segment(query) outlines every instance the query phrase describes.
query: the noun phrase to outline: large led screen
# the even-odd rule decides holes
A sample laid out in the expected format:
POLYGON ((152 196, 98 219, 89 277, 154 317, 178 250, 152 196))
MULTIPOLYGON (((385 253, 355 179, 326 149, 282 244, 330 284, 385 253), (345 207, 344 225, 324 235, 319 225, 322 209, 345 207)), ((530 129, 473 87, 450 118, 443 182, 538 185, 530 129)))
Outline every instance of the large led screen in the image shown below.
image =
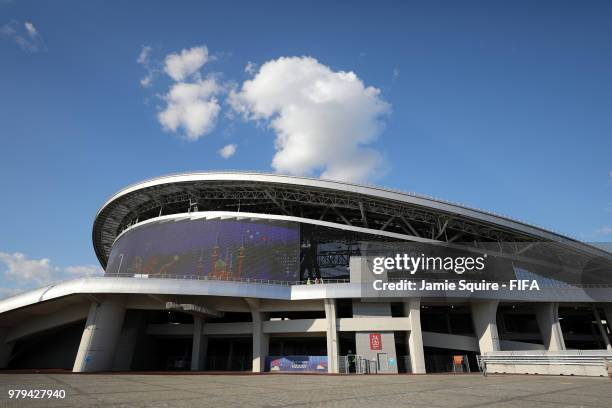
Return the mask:
POLYGON ((191 276, 205 276, 215 279, 229 280, 240 279, 258 279, 294 281, 299 279, 300 233, 298 224, 281 222, 229 220, 185 220, 160 222, 141 226, 127 232, 116 241, 111 252, 105 274, 151 277, 162 275, 191 276))

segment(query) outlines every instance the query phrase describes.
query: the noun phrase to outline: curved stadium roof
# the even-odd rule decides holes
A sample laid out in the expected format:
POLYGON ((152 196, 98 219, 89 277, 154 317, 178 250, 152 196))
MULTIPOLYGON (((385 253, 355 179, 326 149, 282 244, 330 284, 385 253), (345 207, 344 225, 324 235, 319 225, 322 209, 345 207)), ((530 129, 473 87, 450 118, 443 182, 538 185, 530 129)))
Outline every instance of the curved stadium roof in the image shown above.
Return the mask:
POLYGON ((93 228, 93 244, 100 263, 105 267, 114 241, 121 232, 140 222, 164 215, 206 211, 242 212, 277 215, 330 222, 342 227, 359 227, 375 233, 381 231, 443 242, 516 242, 528 244, 539 241, 558 243, 563 250, 585 255, 610 257, 607 252, 568 237, 506 217, 427 197, 370 186, 311 178, 249 172, 199 172, 163 176, 143 181, 124 188, 109 198, 97 213, 93 228))

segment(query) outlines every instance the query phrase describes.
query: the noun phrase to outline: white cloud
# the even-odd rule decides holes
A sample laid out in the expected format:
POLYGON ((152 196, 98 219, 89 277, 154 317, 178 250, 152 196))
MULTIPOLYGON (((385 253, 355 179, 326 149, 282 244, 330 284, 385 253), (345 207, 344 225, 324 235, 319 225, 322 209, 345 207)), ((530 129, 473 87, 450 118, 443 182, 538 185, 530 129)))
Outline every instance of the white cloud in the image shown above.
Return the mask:
POLYGON ((150 54, 152 50, 152 46, 142 46, 141 51, 137 59, 137 63, 143 65, 148 65, 149 61, 150 54))
POLYGON ((246 73, 251 76, 255 74, 257 70, 257 65, 254 63, 250 61, 248 61, 244 69, 245 73, 246 73))
POLYGON ((146 75, 140 80, 140 85, 145 88, 151 86, 155 75, 158 71, 158 69, 151 66, 150 60, 150 56, 152 51, 152 47, 150 46, 143 45, 140 52, 136 62, 144 67, 146 71, 146 75))
POLYGON ((373 87, 366 87, 354 72, 335 71, 310 57, 283 57, 263 64, 253 79, 244 82, 240 90, 230 94, 230 104, 247 119, 268 124, 276 133, 276 153, 272 161, 272 167, 278 172, 293 174, 311 175, 319 172, 322 177, 344 180, 359 181, 371 179, 380 173, 383 166, 381 153, 367 146, 375 141, 383 128, 382 117, 390 112, 390 105, 380 97, 380 91, 373 87))
POLYGON ((31 22, 26 22, 25 21, 24 26, 30 38, 34 38, 38 35, 38 31, 37 30, 31 22))
POLYGON ((234 155, 237 149, 237 145, 235 144, 228 144, 218 151, 219 154, 222 158, 227 159, 234 155))
POLYGON ((45 49, 43 42, 39 33, 32 23, 28 22, 23 23, 23 25, 14 20, 0 27, 0 35, 6 39, 14 42, 24 51, 34 53, 45 49))
POLYGON ((7 268, 4 272, 4 275, 9 278, 19 282, 26 281, 33 281, 39 284, 46 284, 50 282, 52 273, 56 270, 50 265, 50 260, 46 258, 35 260, 27 259, 24 254, 16 252, 12 254, 0 252, 0 261, 5 264, 7 268))
POLYGON ((140 85, 143 87, 147 87, 151 86, 153 78, 151 74, 148 74, 140 80, 140 85))
POLYGON ((17 252, 13 253, 0 252, 0 298, 13 295, 25 290, 32 289, 51 284, 55 282, 86 276, 100 275, 104 272, 101 267, 94 265, 78 265, 62 268, 52 265, 51 261, 47 258, 37 259, 29 259, 22 253, 17 252))
POLYGON ((163 97, 167 104, 166 108, 162 111, 158 113, 158 119, 160 123, 166 131, 176 132, 182 127, 188 140, 196 140, 213 130, 220 110, 219 102, 215 96, 222 91, 222 87, 213 76, 205 80, 198 80, 193 83, 180 82, 173 85, 167 94, 163 97))
POLYGON ((609 174, 609 178, 611 178, 612 180, 612 171, 610 171, 609 174))
POLYGON ((397 67, 393 69, 392 73, 393 79, 398 79, 400 76, 400 72, 399 67, 398 69, 397 67))
POLYGON ((92 265, 84 265, 80 266, 70 266, 65 268, 65 270, 68 274, 73 275, 76 277, 87 276, 92 276, 96 275, 103 274, 103 271, 100 266, 92 265))
POLYGON ((176 81, 182 81, 188 77, 199 71, 200 68, 209 61, 208 50, 206 46, 201 46, 183 50, 178 54, 171 54, 166 57, 164 70, 170 77, 176 81))

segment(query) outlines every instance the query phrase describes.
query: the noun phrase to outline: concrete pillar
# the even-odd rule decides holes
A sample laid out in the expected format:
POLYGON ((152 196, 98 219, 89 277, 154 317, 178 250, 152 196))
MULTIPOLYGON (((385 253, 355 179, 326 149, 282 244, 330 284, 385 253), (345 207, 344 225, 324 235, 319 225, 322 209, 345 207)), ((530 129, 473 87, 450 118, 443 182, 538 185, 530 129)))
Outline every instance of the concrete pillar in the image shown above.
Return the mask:
POLYGON ((326 318, 326 335, 327 347, 328 369, 328 373, 338 373, 338 359, 339 349, 337 325, 336 304, 336 299, 324 299, 324 306, 326 318))
POLYGON ((410 320, 411 330, 408 334, 408 348, 410 355, 411 369, 412 373, 418 374, 422 374, 426 373, 422 335, 420 312, 420 299, 411 299, 404 303, 404 313, 410 320))
POLYGON ((0 328, 0 369, 6 368, 10 361, 15 342, 10 342, 6 343, 5 340, 8 332, 8 328, 0 328))
POLYGON ((269 335, 264 333, 263 332, 263 321, 265 321, 266 315, 259 311, 259 303, 257 299, 245 299, 250 306, 252 318, 253 340, 253 361, 252 372, 265 372, 265 360, 268 354, 269 342, 269 335))
POLYGON ((90 307, 85 327, 73 368, 73 372, 87 372, 106 371, 111 370, 116 347, 121 331, 125 314, 124 301, 115 299, 116 300, 108 300, 101 303, 93 302, 90 307))
POLYGON ((204 321, 203 317, 199 316, 194 316, 194 326, 192 348, 191 371, 198 371, 205 370, 206 366, 206 357, 207 351, 208 339, 204 334, 203 336, 204 321))
POLYGON ((565 350, 565 346, 563 336, 558 317, 558 303, 554 302, 548 303, 539 303, 535 305, 536 317, 543 341, 546 350, 553 351, 565 350))
POLYGON ((592 310, 593 308, 593 315, 605 345, 607 350, 612 350, 612 346, 609 338, 605 328, 604 327, 601 321, 601 317, 597 308, 597 305, 593 305, 592 310))
POLYGON ((475 332, 478 339, 480 354, 487 352, 500 350, 500 345, 497 327, 496 317, 498 304, 498 301, 484 301, 471 303, 472 316, 475 332))
POLYGON ((132 367, 132 362, 138 339, 143 335, 146 330, 145 310, 131 310, 126 312, 122 329, 117 344, 114 355, 114 361, 112 365, 112 371, 129 371, 132 367))

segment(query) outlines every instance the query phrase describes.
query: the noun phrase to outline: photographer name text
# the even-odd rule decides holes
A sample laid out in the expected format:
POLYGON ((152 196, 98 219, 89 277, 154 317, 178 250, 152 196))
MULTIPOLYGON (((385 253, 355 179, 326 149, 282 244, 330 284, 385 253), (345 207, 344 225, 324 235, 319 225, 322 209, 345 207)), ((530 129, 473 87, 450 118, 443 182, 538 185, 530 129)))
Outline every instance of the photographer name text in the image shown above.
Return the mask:
POLYGON ((536 280, 510 280, 506 283, 498 282, 493 282, 484 280, 478 281, 470 281, 466 280, 452 281, 447 280, 441 281, 430 281, 423 279, 419 281, 403 280, 395 282, 385 282, 382 280, 375 280, 372 284, 374 290, 379 291, 465 291, 470 292, 507 290, 512 291, 539 291, 540 289, 536 280))

